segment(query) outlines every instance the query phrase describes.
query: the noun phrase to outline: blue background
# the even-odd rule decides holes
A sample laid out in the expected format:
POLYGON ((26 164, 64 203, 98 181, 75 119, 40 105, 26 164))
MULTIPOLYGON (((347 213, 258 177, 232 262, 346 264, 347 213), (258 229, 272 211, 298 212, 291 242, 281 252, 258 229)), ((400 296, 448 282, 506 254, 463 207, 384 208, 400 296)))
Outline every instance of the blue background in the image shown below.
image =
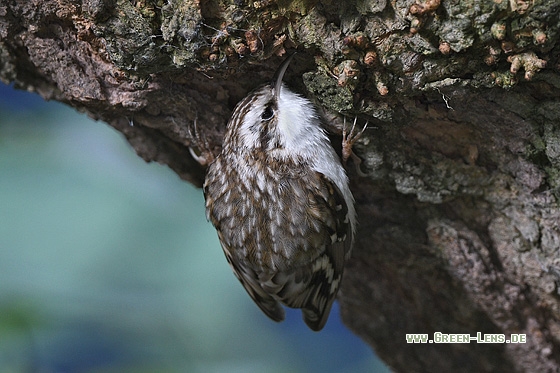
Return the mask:
POLYGON ((90 119, 59 103, 45 102, 37 95, 19 91, 0 83, 0 372, 342 372, 389 372, 365 344, 342 325, 336 303, 324 331, 317 333, 307 330, 298 310, 288 310, 286 322, 276 324, 265 317, 244 291, 227 264, 212 226, 205 219, 203 195, 200 190, 181 180, 165 166, 145 163, 133 151, 120 134, 105 124, 90 119))

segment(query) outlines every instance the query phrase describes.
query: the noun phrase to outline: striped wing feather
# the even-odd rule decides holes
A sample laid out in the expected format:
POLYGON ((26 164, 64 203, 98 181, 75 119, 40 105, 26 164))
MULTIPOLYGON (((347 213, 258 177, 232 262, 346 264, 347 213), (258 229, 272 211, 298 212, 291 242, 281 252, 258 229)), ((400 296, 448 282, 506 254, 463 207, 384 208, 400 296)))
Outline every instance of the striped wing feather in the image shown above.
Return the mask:
POLYGON ((261 190, 260 199, 256 200, 255 194, 243 189, 244 182, 228 182, 232 187, 226 191, 217 186, 206 185, 205 190, 209 217, 217 229, 224 253, 235 274, 253 300, 267 316, 276 321, 284 320, 284 311, 281 304, 294 308, 302 308, 304 321, 311 329, 318 331, 325 325, 342 277, 345 259, 349 254, 351 240, 345 241, 349 229, 348 210, 340 191, 333 183, 320 173, 310 171, 303 176, 287 178, 271 191, 261 190), (234 206, 249 204, 250 208, 237 208, 233 214, 226 214, 220 204, 225 195, 234 206), (286 201, 290 202, 270 206, 265 201, 286 201), (269 209, 277 209, 276 213, 271 215, 269 209), (249 234, 243 233, 242 229, 250 229, 249 234), (265 193, 277 193, 273 197, 265 193))

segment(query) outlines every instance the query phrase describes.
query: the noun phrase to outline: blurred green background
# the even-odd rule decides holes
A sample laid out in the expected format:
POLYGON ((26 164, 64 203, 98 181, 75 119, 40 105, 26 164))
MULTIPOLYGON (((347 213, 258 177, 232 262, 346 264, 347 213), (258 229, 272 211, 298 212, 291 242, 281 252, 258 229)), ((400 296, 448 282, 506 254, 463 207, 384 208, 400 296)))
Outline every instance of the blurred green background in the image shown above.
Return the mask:
POLYGON ((104 123, 97 123, 61 104, 43 101, 39 96, 17 90, 0 83, 0 372, 381 372, 390 371, 372 354, 371 349, 342 325, 336 304, 324 330, 319 333, 310 332, 301 319, 301 311, 289 310, 286 322, 277 324, 266 318, 250 299, 232 273, 221 250, 215 231, 205 218, 202 192, 180 179, 165 166, 146 163, 135 155, 122 136, 104 123))

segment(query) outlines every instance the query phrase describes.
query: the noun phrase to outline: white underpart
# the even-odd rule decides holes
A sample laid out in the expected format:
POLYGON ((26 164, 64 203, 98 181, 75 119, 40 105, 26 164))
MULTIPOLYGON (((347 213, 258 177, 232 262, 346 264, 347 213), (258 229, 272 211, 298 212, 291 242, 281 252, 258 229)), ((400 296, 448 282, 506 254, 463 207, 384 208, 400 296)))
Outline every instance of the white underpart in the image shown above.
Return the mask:
POLYGON ((321 125, 319 117, 312 103, 307 99, 292 92, 283 85, 278 100, 278 128, 285 150, 280 155, 298 154, 310 162, 312 169, 324 175, 329 179, 339 188, 348 207, 348 215, 350 222, 353 236, 356 226, 356 215, 354 207, 354 200, 348 185, 349 181, 345 171, 341 164, 338 156, 332 147, 321 125))
MULTIPOLYGON (((348 217, 351 227, 351 237, 353 237, 356 229, 356 216, 353 197, 349 188, 347 175, 322 126, 318 115, 313 104, 305 98, 290 91, 283 83, 276 106, 277 126, 277 135, 283 147, 274 151, 270 155, 278 159, 288 159, 297 155, 308 161, 312 169, 324 175, 336 185, 342 194, 348 208, 348 217)), ((261 115, 266 106, 272 100, 274 88, 270 87, 270 93, 259 95, 251 105, 253 109, 248 111, 244 117, 238 132, 244 146, 248 149, 253 149, 260 146, 260 137, 258 128, 252 126, 261 122, 261 115)), ((254 169, 241 162, 237 169, 247 190, 252 190, 248 184, 254 169)), ((263 180, 257 175, 258 189, 253 189, 256 199, 260 194, 259 190, 264 192, 263 180)))

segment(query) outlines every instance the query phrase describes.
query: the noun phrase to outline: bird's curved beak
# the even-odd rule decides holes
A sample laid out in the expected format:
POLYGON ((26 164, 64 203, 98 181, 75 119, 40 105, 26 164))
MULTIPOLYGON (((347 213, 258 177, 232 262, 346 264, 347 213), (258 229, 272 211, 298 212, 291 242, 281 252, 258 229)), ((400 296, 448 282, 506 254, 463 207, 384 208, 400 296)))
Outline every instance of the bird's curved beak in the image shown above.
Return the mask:
POLYGON ((280 95, 282 84, 282 80, 285 73, 291 61, 296 53, 294 53, 288 57, 280 66, 276 72, 274 77, 273 79, 274 95, 277 99, 280 95))

